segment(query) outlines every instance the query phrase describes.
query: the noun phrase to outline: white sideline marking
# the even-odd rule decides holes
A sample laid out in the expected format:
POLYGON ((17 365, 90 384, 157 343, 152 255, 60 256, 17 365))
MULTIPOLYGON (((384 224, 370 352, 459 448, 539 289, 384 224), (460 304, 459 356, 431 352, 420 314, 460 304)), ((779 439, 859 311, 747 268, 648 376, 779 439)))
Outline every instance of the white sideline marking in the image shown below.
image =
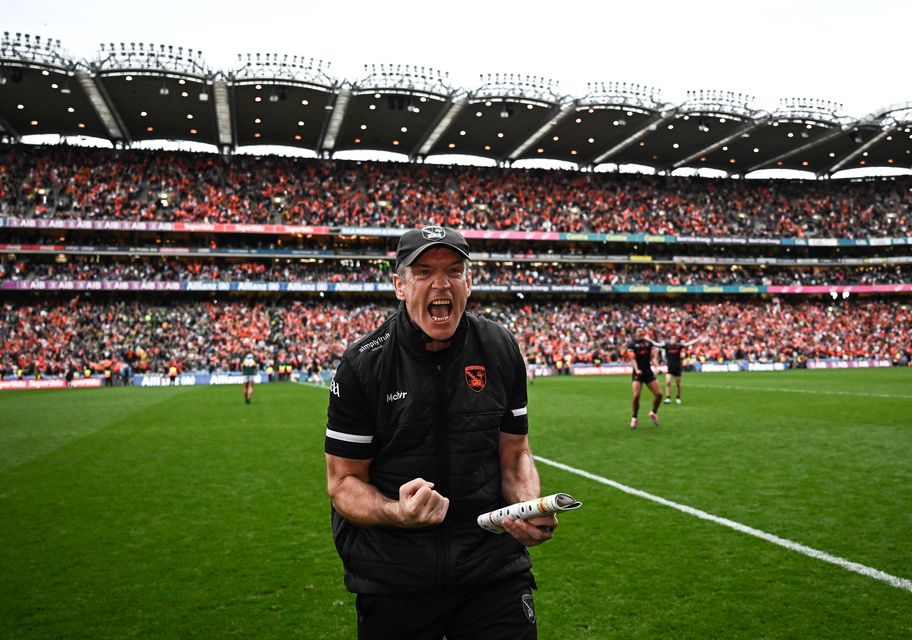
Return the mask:
POLYGON ((304 381, 298 380, 293 383, 317 389, 321 389, 329 391, 330 387, 328 385, 315 383, 308 381, 304 381))
POLYGON ((727 385, 719 385, 695 383, 690 383, 691 387, 755 391, 762 391, 792 393, 831 395, 858 396, 867 397, 889 398, 905 400, 912 400, 912 396, 902 395, 859 392, 838 391, 832 390, 816 390, 788 388, 755 387, 749 386, 727 385))
POLYGON ((833 564, 845 569, 886 583, 891 586, 912 592, 912 580, 897 577, 881 571, 780 537, 739 523, 728 519, 719 517, 697 509, 662 498, 608 479, 534 454, 535 460, 554 467, 609 486, 628 494, 646 499, 682 512, 735 530, 764 540, 810 557, 833 564))

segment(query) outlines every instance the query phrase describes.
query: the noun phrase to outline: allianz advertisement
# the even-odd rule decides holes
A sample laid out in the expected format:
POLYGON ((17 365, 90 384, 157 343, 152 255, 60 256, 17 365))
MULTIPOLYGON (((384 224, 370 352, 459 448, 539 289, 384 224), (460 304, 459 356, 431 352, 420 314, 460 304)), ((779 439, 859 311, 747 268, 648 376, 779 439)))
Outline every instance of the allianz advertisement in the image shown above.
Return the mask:
MULTIPOLYGON (((133 386, 154 387, 210 385, 220 385, 243 384, 245 377, 238 373, 217 373, 213 374, 203 373, 187 373, 178 375, 172 380, 171 376, 158 374, 146 375, 135 375, 132 382, 133 386)), ((254 375, 254 383, 260 383, 268 382, 268 377, 261 372, 254 375)))

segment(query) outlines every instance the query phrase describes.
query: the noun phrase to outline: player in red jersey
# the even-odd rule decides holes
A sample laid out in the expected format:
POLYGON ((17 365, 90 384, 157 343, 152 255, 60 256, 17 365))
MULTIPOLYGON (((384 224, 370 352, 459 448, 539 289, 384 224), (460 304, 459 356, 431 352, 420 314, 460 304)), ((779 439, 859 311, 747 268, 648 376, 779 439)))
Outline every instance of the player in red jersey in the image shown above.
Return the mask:
POLYGON ((681 404, 681 385, 683 366, 682 362, 684 350, 696 343, 705 340, 706 336, 699 336, 691 340, 682 342, 678 336, 672 336, 668 341, 661 343, 654 342, 653 345, 659 348, 663 348, 665 352, 667 370, 665 380, 665 403, 670 404, 672 399, 671 394, 671 386, 674 380, 676 393, 675 398, 676 404, 681 404))
POLYGON ((662 401, 662 393, 652 368, 655 358, 653 347, 655 343, 647 337, 647 333, 644 327, 639 326, 634 330, 633 340, 627 345, 633 354, 632 397, 632 417, 629 428, 633 429, 637 427, 640 396, 644 384, 648 387, 653 396, 652 408, 649 416, 655 426, 659 426, 658 410, 662 401))

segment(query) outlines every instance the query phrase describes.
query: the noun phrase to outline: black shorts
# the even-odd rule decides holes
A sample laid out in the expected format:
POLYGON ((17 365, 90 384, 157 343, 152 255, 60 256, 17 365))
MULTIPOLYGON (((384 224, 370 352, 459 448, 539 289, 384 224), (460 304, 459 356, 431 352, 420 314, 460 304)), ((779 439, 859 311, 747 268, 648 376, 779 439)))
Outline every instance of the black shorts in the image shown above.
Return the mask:
POLYGON ((531 591, 536 586, 530 572, 470 590, 443 593, 397 594, 357 594, 356 601, 358 620, 358 640, 439 640, 445 636, 450 640, 468 639, 479 640, 535 640, 537 636, 537 620, 531 591))
POLYGON ((682 374, 682 367, 678 366, 668 366, 667 373, 675 377, 680 377, 682 374))
POLYGON ((645 369, 640 371, 639 375, 634 371, 632 374, 632 381, 635 382, 639 381, 643 384, 648 384, 656 379, 654 372, 650 369, 645 369))

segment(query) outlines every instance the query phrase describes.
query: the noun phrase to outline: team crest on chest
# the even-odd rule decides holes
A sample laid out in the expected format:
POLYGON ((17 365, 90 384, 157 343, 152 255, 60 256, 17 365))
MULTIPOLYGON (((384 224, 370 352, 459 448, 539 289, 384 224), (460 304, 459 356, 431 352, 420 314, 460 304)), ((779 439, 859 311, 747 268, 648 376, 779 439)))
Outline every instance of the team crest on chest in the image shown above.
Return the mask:
POLYGON ((482 365, 471 365, 465 367, 465 379, 467 384, 470 389, 476 392, 482 391, 486 385, 486 368, 482 365))

